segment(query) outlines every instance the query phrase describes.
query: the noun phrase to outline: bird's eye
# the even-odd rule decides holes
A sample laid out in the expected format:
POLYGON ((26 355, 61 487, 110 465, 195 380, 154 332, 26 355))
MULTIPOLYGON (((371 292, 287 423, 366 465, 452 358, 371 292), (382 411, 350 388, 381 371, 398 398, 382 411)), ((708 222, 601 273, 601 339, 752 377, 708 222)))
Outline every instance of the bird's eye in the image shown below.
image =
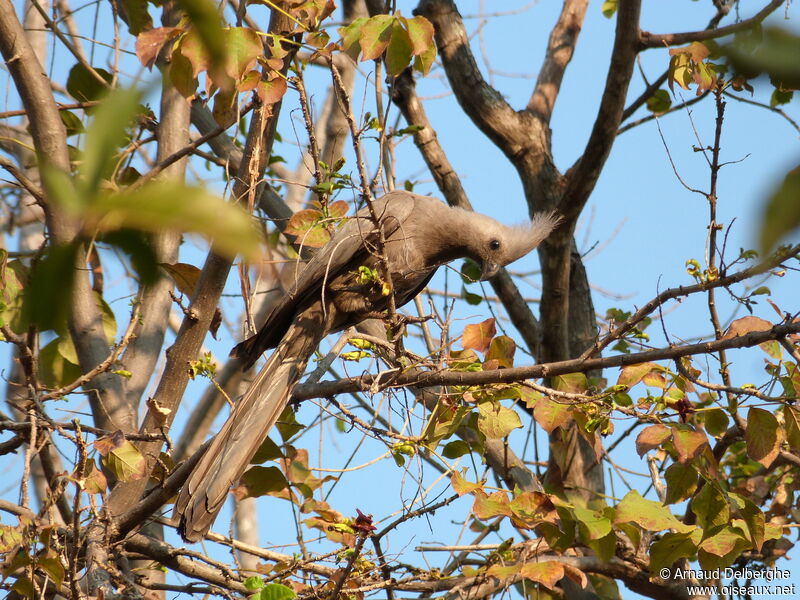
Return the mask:
POLYGON ((494 239, 489 242, 489 248, 494 251, 498 250, 500 248, 501 244, 499 240, 494 239))

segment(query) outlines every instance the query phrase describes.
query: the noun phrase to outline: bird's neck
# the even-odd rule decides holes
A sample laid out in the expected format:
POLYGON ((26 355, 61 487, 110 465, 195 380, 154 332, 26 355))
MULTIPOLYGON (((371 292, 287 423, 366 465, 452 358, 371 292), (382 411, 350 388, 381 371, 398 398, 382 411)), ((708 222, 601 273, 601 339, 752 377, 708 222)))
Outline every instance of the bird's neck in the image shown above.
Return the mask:
POLYGON ((431 218, 425 225, 430 230, 426 237, 430 243, 430 258, 433 263, 440 265, 456 259, 468 257, 477 258, 477 251, 479 232, 475 232, 475 224, 469 218, 470 213, 466 211, 449 207, 441 203, 441 208, 432 211, 431 218))

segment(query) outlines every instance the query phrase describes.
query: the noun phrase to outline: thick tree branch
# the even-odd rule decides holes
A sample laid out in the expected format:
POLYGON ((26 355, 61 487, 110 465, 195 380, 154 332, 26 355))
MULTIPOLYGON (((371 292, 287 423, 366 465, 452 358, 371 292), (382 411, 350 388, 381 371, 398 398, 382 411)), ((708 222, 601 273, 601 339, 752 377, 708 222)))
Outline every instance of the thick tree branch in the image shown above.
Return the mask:
MULTIPOLYGON (((171 278, 162 273, 155 282, 141 291, 141 323, 136 332, 136 337, 125 354, 124 365, 132 374, 125 385, 128 402, 137 409, 145 389, 155 369, 164 340, 172 300, 169 293, 174 284, 171 278)), ((160 106, 160 116, 157 129, 158 145, 156 159, 159 165, 189 144, 189 122, 190 106, 170 82, 165 71, 162 75, 162 86, 160 106)), ((158 263, 174 264, 178 259, 178 252, 181 236, 178 231, 161 231, 151 236, 153 250, 158 263)), ((184 157, 164 169, 161 177, 183 182, 186 162, 184 157)), ((176 26, 181 15, 172 1, 164 4, 163 26, 176 26)))
POLYGON ((623 114, 627 92, 638 50, 637 46, 641 0, 620 0, 618 12, 615 39, 604 91, 596 119, 585 149, 576 163, 567 173, 567 183, 559 209, 570 224, 576 220, 593 189, 611 150, 623 114))
POLYGON ((543 121, 549 123, 566 69, 573 56, 578 37, 580 33, 588 4, 588 0, 564 0, 562 11, 557 22, 551 32, 544 61, 541 67, 535 87, 528 104, 527 110, 535 114, 543 121))
POLYGON ((140 554, 158 562, 162 565, 190 577, 196 578, 232 591, 247 595, 251 592, 244 585, 240 579, 235 579, 225 572, 221 570, 192 559, 186 556, 186 551, 182 551, 162 542, 141 534, 136 534, 124 540, 124 546, 126 550, 140 554))
POLYGON ((520 153, 530 142, 529 123, 533 118, 525 119, 508 104, 500 93, 485 81, 469 47, 469 40, 460 14, 453 0, 421 0, 415 12, 424 16, 434 24, 436 43, 450 84, 460 105, 479 129, 510 157, 520 153))

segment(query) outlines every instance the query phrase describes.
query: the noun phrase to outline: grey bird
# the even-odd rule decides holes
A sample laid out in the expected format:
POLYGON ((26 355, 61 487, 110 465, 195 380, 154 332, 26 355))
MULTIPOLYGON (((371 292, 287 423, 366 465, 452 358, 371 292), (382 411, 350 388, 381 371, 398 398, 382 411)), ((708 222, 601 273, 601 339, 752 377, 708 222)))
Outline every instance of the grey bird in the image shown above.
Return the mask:
MULTIPOLYGON (((271 311, 258 333, 237 345, 230 354, 243 360, 243 369, 249 369, 267 349, 276 348, 249 388, 235 405, 229 417, 183 485, 175 506, 175 516, 180 518, 179 531, 186 541, 198 541, 205 536, 223 505, 231 486, 236 482, 288 403, 294 387, 304 372, 309 358, 326 335, 349 327, 388 309, 388 295, 380 278, 381 268, 378 228, 366 207, 348 221, 304 266, 299 266, 293 286, 271 311), (370 269, 379 277, 365 277, 361 266, 370 269)), ((385 254, 396 306, 402 306, 423 290, 439 266, 459 258, 471 258, 481 266, 481 279, 491 278, 502 267, 523 256, 540 244, 560 222, 556 213, 542 213, 524 225, 508 227, 487 216, 447 205, 436 199, 403 191, 393 191, 372 202, 383 233, 385 254)))

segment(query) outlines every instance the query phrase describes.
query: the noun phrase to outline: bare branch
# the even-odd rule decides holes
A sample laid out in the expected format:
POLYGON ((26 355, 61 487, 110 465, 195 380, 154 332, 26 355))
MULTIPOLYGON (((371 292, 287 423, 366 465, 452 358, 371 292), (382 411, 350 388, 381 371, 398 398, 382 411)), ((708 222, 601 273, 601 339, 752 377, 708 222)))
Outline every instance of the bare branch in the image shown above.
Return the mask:
POLYGON ((784 3, 784 0, 772 0, 764 8, 752 17, 724 27, 690 32, 666 34, 654 34, 644 31, 640 31, 639 40, 641 49, 676 45, 699 41, 714 39, 748 29, 760 23, 784 3))
POLYGON ((638 53, 637 43, 641 0, 622 0, 619 4, 615 39, 605 87, 596 119, 587 144, 580 158, 567 173, 567 183, 560 206, 560 211, 568 222, 575 222, 595 185, 616 138, 616 132, 622 119, 625 101, 636 57, 638 53))
POLYGON ((589 0, 564 0, 562 11, 557 22, 551 32, 544 61, 540 70, 535 88, 527 106, 527 110, 534 113, 545 122, 550 122, 553 110, 560 88, 565 71, 572 58, 579 34, 581 30, 589 0))
POLYGON ((500 93, 486 82, 483 77, 469 47, 469 41, 460 15, 453 0, 421 0, 416 11, 434 24, 436 41, 448 79, 459 103, 478 128, 509 156, 517 155, 531 143, 528 136, 529 122, 534 119, 525 119, 508 104, 500 93))

